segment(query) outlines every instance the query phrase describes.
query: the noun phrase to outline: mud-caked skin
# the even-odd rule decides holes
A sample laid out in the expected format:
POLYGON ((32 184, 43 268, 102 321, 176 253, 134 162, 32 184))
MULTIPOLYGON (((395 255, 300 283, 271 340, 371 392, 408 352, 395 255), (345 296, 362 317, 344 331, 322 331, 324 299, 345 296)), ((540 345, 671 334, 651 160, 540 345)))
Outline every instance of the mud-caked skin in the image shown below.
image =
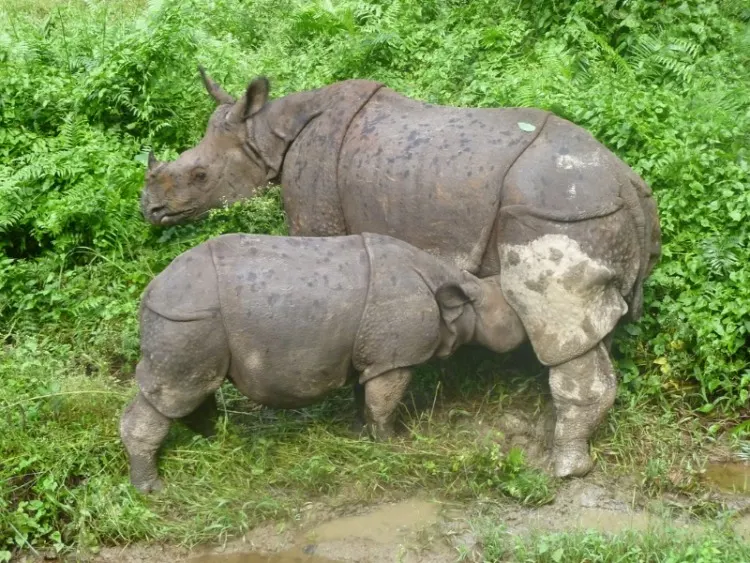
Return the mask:
POLYGON ((386 236, 370 234, 322 238, 256 236, 235 234, 220 236, 181 254, 147 286, 142 299, 140 317, 142 356, 135 373, 140 392, 122 415, 120 433, 130 459, 131 481, 142 492, 160 489, 155 456, 173 420, 182 420, 198 431, 210 433, 210 421, 215 412, 214 393, 227 376, 244 395, 264 405, 282 408, 298 407, 317 401, 327 393, 352 382, 363 388, 363 415, 372 434, 379 439, 392 435, 394 414, 411 378, 410 368, 436 357, 446 358, 464 343, 477 343, 501 353, 513 349, 526 338, 521 321, 506 302, 498 278, 478 278, 401 241, 386 236))
POLYGON ((660 223, 650 189, 635 172, 581 128, 546 111, 529 108, 458 108, 432 105, 409 99, 373 81, 350 80, 268 101, 268 80, 259 77, 251 82, 241 100, 232 98, 202 72, 207 90, 219 103, 202 141, 172 162, 162 164, 151 158, 142 200, 143 215, 154 224, 167 225, 196 219, 212 208, 257 194, 270 181, 280 182, 290 231, 294 236, 330 236, 369 232, 392 235, 479 277, 498 276, 506 299, 520 319, 539 359, 548 366, 560 423, 555 444, 555 472, 558 476, 581 475, 591 468, 587 440, 611 404, 616 380, 607 348, 600 347, 621 318, 641 316, 643 283, 660 256, 660 223))

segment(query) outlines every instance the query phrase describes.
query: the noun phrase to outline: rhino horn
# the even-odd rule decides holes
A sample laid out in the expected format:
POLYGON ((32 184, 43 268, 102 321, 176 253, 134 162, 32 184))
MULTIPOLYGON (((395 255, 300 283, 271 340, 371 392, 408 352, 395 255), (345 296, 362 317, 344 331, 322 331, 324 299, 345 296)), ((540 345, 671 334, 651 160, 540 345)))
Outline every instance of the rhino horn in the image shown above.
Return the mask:
POLYGON ((219 85, 212 81, 208 75, 207 75, 203 66, 199 66, 198 69, 204 84, 209 94, 220 104, 235 104, 235 99, 223 90, 219 85))

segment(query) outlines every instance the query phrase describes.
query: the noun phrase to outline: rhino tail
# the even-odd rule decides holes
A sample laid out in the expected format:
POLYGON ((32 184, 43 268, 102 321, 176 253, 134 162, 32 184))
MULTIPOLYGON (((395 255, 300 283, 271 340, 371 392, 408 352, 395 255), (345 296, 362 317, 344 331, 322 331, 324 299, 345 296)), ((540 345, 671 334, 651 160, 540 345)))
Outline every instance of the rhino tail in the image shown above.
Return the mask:
POLYGON ((632 219, 636 233, 640 252, 637 277, 628 295, 624 296, 629 307, 629 317, 633 320, 638 320, 643 314, 643 289, 645 281, 660 258, 661 252, 661 235, 656 205, 652 192, 644 180, 634 173, 630 173, 628 180, 623 184, 620 195, 632 219))

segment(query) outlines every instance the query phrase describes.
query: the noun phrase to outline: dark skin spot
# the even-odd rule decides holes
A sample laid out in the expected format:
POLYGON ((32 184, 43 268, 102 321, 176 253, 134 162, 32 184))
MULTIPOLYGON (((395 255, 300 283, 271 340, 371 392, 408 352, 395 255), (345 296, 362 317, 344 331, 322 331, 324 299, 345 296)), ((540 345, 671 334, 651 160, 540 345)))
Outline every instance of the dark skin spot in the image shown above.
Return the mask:
POLYGON ((567 378, 563 378, 561 384, 563 390, 567 393, 571 393, 575 391, 575 387, 572 381, 571 380, 567 378))
POLYGON ((541 279, 536 281, 531 280, 527 280, 524 284, 527 288, 538 293, 543 293, 547 285, 546 279, 541 279))
POLYGON ((567 270, 562 286, 569 291, 573 291, 575 287, 579 285, 581 282, 582 277, 587 267, 587 263, 583 261, 567 270))
POLYGON ((518 265, 520 262, 520 258, 517 252, 515 251, 510 251, 507 256, 508 256, 508 260, 511 265, 518 265))
POLYGON ((550 258, 553 262, 558 263, 559 263, 563 256, 563 254, 561 250, 555 248, 551 248, 550 251, 550 258))

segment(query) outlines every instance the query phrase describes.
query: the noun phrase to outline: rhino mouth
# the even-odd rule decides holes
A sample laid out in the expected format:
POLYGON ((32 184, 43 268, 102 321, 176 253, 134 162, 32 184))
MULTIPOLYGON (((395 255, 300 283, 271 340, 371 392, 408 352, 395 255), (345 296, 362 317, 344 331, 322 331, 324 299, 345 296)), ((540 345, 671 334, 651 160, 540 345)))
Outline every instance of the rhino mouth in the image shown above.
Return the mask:
POLYGON ((178 211, 173 211, 165 209, 160 209, 155 211, 151 211, 148 215, 148 218, 152 224, 156 225, 165 226, 181 223, 190 218, 195 214, 195 207, 178 211))
POLYGON ((171 225, 179 223, 191 217, 195 212, 195 208, 172 212, 164 212, 158 220, 159 225, 171 225))

